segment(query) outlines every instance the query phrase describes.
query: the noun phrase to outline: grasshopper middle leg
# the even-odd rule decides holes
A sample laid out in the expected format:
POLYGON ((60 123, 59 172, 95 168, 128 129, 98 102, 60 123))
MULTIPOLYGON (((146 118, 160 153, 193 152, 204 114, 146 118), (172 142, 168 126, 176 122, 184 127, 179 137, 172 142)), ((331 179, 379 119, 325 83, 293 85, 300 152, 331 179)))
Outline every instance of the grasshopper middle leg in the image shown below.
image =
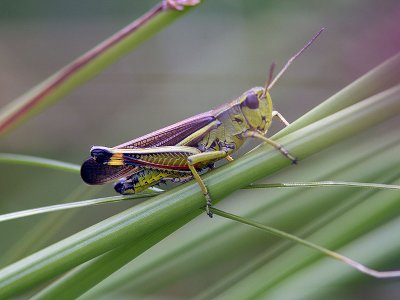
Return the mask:
POLYGON ((196 164, 205 164, 203 163, 219 160, 228 156, 228 151, 217 151, 205 152, 193 155, 188 158, 188 165, 192 173, 194 178, 199 185, 206 200, 206 212, 209 217, 212 218, 212 213, 210 209, 212 201, 207 188, 195 167, 196 164))

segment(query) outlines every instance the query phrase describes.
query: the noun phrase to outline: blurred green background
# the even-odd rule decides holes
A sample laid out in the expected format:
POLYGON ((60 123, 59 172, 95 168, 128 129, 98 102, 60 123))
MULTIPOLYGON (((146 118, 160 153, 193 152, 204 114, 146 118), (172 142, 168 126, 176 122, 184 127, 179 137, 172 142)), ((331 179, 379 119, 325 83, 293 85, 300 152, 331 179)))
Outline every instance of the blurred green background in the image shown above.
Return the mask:
MULTIPOLYGON (((279 68, 313 35, 322 27, 328 28, 314 45, 293 65, 271 92, 275 107, 291 122, 372 68, 400 50, 400 2, 395 0, 281 1, 207 1, 98 76, 37 116, 0 139, 0 151, 40 156, 80 164, 87 156, 92 145, 113 146, 209 109, 236 97, 249 88, 264 83, 269 66, 274 61, 279 68)), ((3 0, 0 4, 0 107, 5 105, 148 10, 158 1, 110 1, 100 0, 74 1, 10 1, 3 0)), ((0 213, 60 203, 82 183, 79 176, 59 172, 19 166, 0 165, 0 213)), ((80 209, 49 242, 56 241, 131 205, 126 203, 80 209)), ((0 253, 7 253, 11 245, 23 237, 42 217, 34 217, 0 224, 0 253)), ((108 185, 96 195, 114 195, 112 186, 108 185)), ((211 226, 203 218, 201 226, 211 226)), ((280 128, 280 124, 272 126, 273 132, 280 128)), ((390 127, 396 126, 400 122, 392 121, 390 127)), ((294 180, 300 180, 304 174, 299 174, 294 180)))

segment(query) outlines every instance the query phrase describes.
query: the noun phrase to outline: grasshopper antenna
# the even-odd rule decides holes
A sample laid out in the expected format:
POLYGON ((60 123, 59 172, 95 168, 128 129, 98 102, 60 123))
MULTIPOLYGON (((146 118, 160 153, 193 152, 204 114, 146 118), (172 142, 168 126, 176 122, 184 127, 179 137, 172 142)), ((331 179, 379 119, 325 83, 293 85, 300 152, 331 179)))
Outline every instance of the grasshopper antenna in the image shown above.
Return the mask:
POLYGON ((268 78, 267 79, 264 86, 264 91, 265 91, 263 95, 264 97, 265 95, 265 94, 268 90, 268 88, 270 85, 273 79, 273 75, 276 65, 275 63, 272 63, 270 66, 268 78))
POLYGON ((267 93, 274 85, 278 80, 285 72, 288 68, 293 62, 299 56, 312 44, 325 29, 326 28, 321 28, 317 34, 310 40, 306 43, 304 47, 288 60, 288 61, 279 73, 271 80, 274 67, 274 65, 275 64, 271 65, 269 76, 265 86, 265 93, 267 93))

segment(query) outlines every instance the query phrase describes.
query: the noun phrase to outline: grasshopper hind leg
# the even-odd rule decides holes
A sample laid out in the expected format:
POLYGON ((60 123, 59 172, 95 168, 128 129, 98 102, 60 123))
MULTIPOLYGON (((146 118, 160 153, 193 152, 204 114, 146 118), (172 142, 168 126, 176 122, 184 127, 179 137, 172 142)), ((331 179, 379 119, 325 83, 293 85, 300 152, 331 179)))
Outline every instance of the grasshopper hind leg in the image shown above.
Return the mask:
POLYGON ((130 194, 134 194, 145 190, 152 186, 156 185, 163 181, 165 177, 164 173, 158 170, 147 169, 143 169, 138 172, 128 177, 119 180, 114 186, 115 191, 123 195, 130 194))
POLYGON ((142 169, 138 172, 128 177, 119 180, 114 186, 115 191, 123 195, 130 194, 134 194, 145 190, 151 187, 161 184, 165 184, 167 180, 171 180, 174 183, 184 183, 189 181, 193 179, 193 176, 189 173, 176 172, 169 170, 146 169, 142 169))

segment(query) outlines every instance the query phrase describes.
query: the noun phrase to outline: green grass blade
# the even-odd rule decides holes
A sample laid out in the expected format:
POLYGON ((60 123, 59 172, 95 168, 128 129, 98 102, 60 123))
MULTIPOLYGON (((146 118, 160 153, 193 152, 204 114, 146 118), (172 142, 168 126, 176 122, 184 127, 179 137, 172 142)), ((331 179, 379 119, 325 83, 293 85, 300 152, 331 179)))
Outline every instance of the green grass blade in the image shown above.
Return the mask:
POLYGON ((0 153, 0 164, 16 164, 30 166, 41 167, 58 170, 67 172, 78 173, 80 170, 80 166, 70 163, 60 161, 51 159, 37 157, 33 156, 16 154, 4 153, 0 153))
POLYGON ((140 199, 155 196, 158 194, 156 193, 143 193, 139 194, 125 196, 115 196, 86 200, 69 203, 55 205, 37 208, 19 211, 11 213, 0 215, 0 222, 2 222, 34 215, 42 214, 52 212, 60 211, 74 208, 78 208, 108 203, 118 202, 126 200, 140 199))
POLYGON ((135 242, 129 243, 108 252, 85 263, 71 271, 39 293, 31 298, 36 300, 53 299, 59 297, 61 291, 63 291, 63 296, 67 299, 74 299, 81 295, 91 288, 97 283, 101 281, 112 273, 125 265, 133 259, 182 226, 194 217, 193 213, 182 217, 172 223, 162 227, 144 236, 135 242))
MULTIPOLYGON (((185 184, 124 212, 114 216, 64 240, 38 252, 14 264, 7 267, 0 272, 0 289, 3 295, 10 296, 23 290, 38 284, 88 260, 119 246, 137 239, 188 214, 200 214, 204 203, 204 199, 197 185, 193 182, 185 184), (55 261, 51 258, 55 255, 59 258, 55 261)), ((396 115, 400 112, 398 93, 400 85, 375 96, 310 125, 287 136, 280 141, 290 150, 302 159, 354 134, 396 115), (330 136, 329 141, 325 136, 330 136)), ((287 166, 289 162, 274 150, 265 145, 239 159, 204 176, 204 180, 215 202, 236 190, 287 166), (244 178, 243 173, 250 174, 244 178)))
MULTIPOLYGON (((66 226, 69 226, 69 222, 75 217, 77 210, 61 213, 55 213, 42 218, 33 226, 29 228, 29 230, 19 237, 18 241, 12 245, 5 253, 2 253, 1 260, 2 266, 7 265, 35 252, 50 244, 50 242, 58 232, 66 226)), ((90 187, 82 184, 75 188, 60 201, 64 203, 72 201, 76 199, 85 198, 91 198, 98 192, 99 188, 90 187)))

